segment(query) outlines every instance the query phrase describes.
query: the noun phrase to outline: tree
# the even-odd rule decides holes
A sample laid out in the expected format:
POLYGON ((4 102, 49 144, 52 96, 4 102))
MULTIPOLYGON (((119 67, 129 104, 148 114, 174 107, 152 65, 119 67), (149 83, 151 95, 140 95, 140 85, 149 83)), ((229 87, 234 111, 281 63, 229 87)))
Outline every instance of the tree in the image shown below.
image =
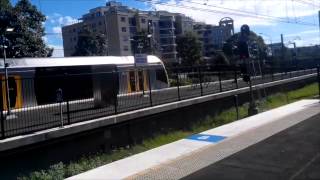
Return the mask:
MULTIPOLYGON (((262 59, 266 58, 267 55, 266 52, 267 47, 262 37, 251 31, 250 32, 248 43, 250 54, 254 56, 258 59, 262 59)), ((235 60, 239 58, 235 58, 238 54, 238 47, 237 47, 240 35, 240 33, 236 33, 227 40, 223 47, 223 51, 228 58, 231 59, 235 60)))
POLYGON ((135 54, 139 53, 150 54, 152 53, 151 42, 151 37, 148 37, 148 32, 147 32, 143 30, 141 32, 137 32, 133 37, 133 41, 131 41, 131 45, 133 50, 134 55, 135 54))
POLYGON ((45 34, 44 33, 43 21, 44 23, 46 19, 45 16, 33 5, 27 0, 22 0, 18 1, 16 5, 12 8, 10 3, 7 2, 7 0, 1 0, 1 8, 3 8, 1 14, 1 21, 5 22, 3 25, 1 22, 1 33, 5 34, 7 49, 6 48, 7 57, 48 57, 52 55, 53 49, 46 46, 42 38, 45 34), (14 28, 14 32, 5 32, 5 29, 8 27, 14 28))
POLYGON ((215 55, 212 55, 208 61, 208 64, 213 65, 229 65, 230 63, 228 59, 225 55, 224 52, 223 53, 220 49, 219 51, 215 51, 214 54, 215 55))
POLYGON ((78 34, 78 39, 75 51, 72 55, 73 56, 101 56, 108 55, 107 42, 105 35, 96 33, 94 33, 91 29, 86 26, 84 26, 80 32, 78 34))
POLYGON ((181 58, 181 63, 188 66, 197 65, 201 63, 200 61, 201 57, 201 45, 197 38, 193 33, 189 32, 185 33, 187 34, 177 37, 176 41, 177 45, 177 47, 178 57, 181 58))
POLYGON ((10 21, 13 15, 12 11, 12 7, 9 1, 10 0, 0 0, 0 34, 4 34, 6 29, 6 28, 11 26, 12 21, 10 21))

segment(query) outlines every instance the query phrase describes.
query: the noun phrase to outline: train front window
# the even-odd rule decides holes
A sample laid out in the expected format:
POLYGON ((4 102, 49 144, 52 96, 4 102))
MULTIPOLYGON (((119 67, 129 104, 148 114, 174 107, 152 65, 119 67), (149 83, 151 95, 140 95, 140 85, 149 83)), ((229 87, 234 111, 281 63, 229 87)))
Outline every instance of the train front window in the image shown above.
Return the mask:
POLYGON ((156 71, 156 80, 166 83, 167 83, 167 77, 164 70, 158 69, 156 71))

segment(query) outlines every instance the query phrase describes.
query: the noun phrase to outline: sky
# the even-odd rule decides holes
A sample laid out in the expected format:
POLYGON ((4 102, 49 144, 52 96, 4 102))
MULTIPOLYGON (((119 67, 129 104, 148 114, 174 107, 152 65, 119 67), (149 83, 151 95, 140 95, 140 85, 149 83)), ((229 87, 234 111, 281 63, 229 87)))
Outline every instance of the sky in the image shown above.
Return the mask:
MULTIPOLYGON (((226 17, 230 17, 234 20, 235 28, 235 32, 239 32, 241 25, 248 24, 251 30, 263 37, 266 43, 275 43, 280 42, 280 34, 284 35, 284 44, 289 47, 293 47, 292 43, 295 42, 297 46, 307 46, 320 44, 320 39, 318 14, 318 10, 320 6, 320 0, 116 0, 129 7, 144 10, 166 10, 170 12, 175 12, 182 13, 193 18, 194 20, 210 24, 217 25, 221 18, 226 17)), ((30 0, 32 4, 36 6, 46 17, 46 22, 44 22, 45 32, 49 34, 43 38, 47 44, 55 49, 53 54, 54 58, 63 56, 63 49, 61 31, 61 27, 69 24, 76 23, 83 14, 88 13, 90 9, 100 6, 104 6, 108 0, 30 0)), ((19 0, 11 0, 13 5, 19 0)))

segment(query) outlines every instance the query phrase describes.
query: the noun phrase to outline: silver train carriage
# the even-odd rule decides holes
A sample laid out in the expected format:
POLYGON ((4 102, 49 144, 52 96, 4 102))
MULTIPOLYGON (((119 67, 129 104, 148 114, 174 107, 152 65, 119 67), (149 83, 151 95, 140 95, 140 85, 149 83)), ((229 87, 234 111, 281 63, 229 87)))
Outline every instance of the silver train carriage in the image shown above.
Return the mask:
MULTIPOLYGON (((161 89, 169 86, 167 73, 162 61, 157 56, 147 56, 147 63, 142 66, 135 66, 133 56, 101 56, 97 57, 78 57, 56 58, 35 58, 7 59, 8 67, 9 100, 11 108, 18 108, 49 104, 57 102, 57 90, 62 88, 63 98, 70 101, 93 98, 96 106, 105 106, 114 102, 116 96, 120 94, 129 94, 142 91, 148 91, 150 87, 153 89, 161 89)), ((0 62, 1 88, 1 99, 3 108, 7 110, 5 74, 3 61, 0 62)))

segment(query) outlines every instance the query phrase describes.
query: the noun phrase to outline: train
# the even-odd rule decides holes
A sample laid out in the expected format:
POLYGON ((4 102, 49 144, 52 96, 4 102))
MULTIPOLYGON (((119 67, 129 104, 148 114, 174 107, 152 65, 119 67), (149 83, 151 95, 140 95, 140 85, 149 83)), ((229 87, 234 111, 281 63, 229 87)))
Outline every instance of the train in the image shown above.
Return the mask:
POLYGON ((93 98, 95 106, 105 106, 114 103, 116 97, 120 94, 127 94, 144 91, 151 89, 160 89, 169 87, 168 74, 162 61, 157 56, 147 56, 147 63, 137 66, 133 56, 96 56, 94 57, 75 57, 53 58, 32 58, 10 59, 6 60, 8 76, 8 84, 5 80, 5 69, 3 60, 0 64, 1 86, 1 104, 3 109, 7 109, 8 105, 12 108, 18 108, 43 105, 57 102, 57 93, 59 90, 60 96, 63 96, 63 101, 69 101, 93 98), (7 91, 9 91, 9 99, 6 99, 7 91))

